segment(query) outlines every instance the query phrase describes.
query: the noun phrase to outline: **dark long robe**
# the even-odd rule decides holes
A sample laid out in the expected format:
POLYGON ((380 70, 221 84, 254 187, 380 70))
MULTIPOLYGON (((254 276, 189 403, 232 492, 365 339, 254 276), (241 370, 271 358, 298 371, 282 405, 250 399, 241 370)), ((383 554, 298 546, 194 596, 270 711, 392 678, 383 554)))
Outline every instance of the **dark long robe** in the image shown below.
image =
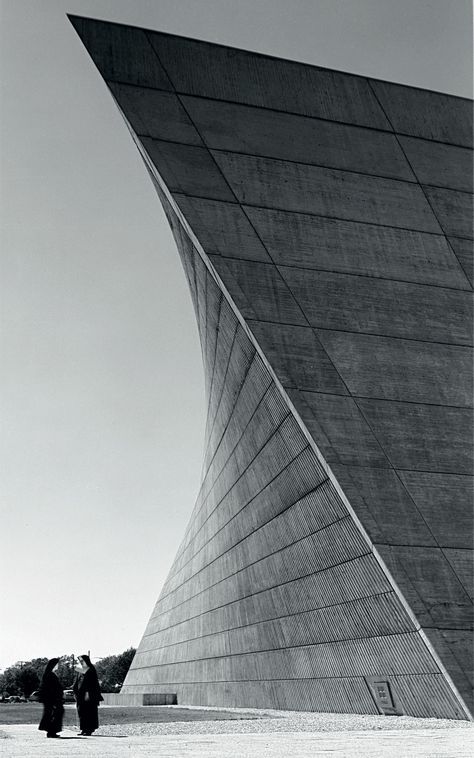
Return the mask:
POLYGON ((99 727, 98 713, 98 705, 103 698, 101 694, 97 674, 95 668, 91 667, 83 674, 77 676, 73 686, 73 690, 76 697, 76 701, 80 727, 81 731, 89 735, 99 727))
POLYGON ((44 674, 40 685, 38 698, 43 704, 43 714, 38 728, 50 734, 55 734, 61 731, 64 711, 63 702, 63 689, 57 677, 52 670, 47 667, 44 674))

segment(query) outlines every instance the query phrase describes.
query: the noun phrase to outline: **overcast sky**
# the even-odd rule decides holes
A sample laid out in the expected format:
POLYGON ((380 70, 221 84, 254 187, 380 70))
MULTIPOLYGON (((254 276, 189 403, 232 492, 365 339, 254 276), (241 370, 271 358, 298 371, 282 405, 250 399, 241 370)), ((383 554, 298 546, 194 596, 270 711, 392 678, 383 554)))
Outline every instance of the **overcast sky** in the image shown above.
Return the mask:
POLYGON ((0 206, 1 218, 1 566, 2 611, 0 667, 35 657, 88 651, 96 658, 137 646, 180 541, 199 486, 204 420, 204 395, 200 353, 193 311, 178 256, 156 195, 114 103, 65 15, 69 12, 161 30, 468 97, 472 96, 470 0, 172 0, 0 0, 1 56, 0 206))

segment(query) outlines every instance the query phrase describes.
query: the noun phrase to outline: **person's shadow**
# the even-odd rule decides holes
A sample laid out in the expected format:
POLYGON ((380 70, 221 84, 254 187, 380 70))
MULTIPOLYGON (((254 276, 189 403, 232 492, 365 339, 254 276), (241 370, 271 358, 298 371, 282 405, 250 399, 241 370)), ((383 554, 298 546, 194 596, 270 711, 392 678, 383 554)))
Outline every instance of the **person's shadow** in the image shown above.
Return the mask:
POLYGON ((103 738, 126 738, 130 735, 108 735, 99 734, 95 735, 84 736, 78 735, 70 735, 65 736, 61 735, 60 739, 65 740, 80 740, 100 737, 103 738))
POLYGON ((63 740, 79 739, 81 738, 72 735, 70 736, 65 736, 61 735, 60 737, 59 735, 59 739, 65 741, 63 740))
POLYGON ((126 738, 130 735, 111 735, 97 734, 95 735, 91 735, 92 738, 109 738, 107 739, 114 738, 126 738))

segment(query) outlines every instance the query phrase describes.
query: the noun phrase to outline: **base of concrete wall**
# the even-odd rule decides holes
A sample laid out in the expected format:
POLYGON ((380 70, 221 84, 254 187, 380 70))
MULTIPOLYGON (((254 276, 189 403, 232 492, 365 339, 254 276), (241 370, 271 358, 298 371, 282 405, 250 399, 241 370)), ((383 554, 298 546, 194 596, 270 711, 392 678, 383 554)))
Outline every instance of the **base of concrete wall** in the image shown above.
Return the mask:
POLYGON ((159 693, 137 694, 103 693, 104 705, 125 706, 145 706, 168 705, 177 705, 177 695, 174 693, 159 693))

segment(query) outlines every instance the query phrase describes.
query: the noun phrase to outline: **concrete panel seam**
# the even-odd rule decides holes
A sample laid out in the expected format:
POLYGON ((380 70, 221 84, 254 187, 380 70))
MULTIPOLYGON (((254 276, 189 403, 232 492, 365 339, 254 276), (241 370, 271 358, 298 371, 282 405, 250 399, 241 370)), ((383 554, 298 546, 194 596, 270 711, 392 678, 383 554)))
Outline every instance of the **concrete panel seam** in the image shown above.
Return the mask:
MULTIPOLYGON (((236 542, 230 547, 205 564, 189 578, 185 580, 174 589, 165 595, 160 596, 160 600, 172 596, 174 592, 182 587, 190 581, 193 581, 199 574, 236 547, 245 541, 249 536, 253 536, 255 533, 264 528, 273 521, 284 513, 292 508, 294 504, 292 504, 257 528, 249 535, 236 542)), ((331 526, 349 518, 348 514, 326 524, 320 528, 306 534, 299 539, 293 541, 274 551, 262 554, 258 560, 249 562, 238 570, 227 574, 226 578, 237 575, 252 566, 256 565, 266 558, 279 554, 288 548, 301 542, 311 536, 315 535, 331 526)), ((201 591, 204 591, 213 587, 226 580, 220 580, 213 584, 203 587, 201 591)), ((183 568, 188 565, 184 563, 183 568)))
MULTIPOLYGON (((308 394, 321 395, 330 394, 337 397, 342 397, 344 398, 351 397, 355 400, 359 399, 364 400, 372 400, 380 402, 395 403, 408 405, 427 406, 431 407, 450 408, 462 410, 468 410, 472 409, 473 405, 454 405, 447 403, 432 403, 425 401, 420 401, 402 400, 384 397, 378 397, 374 395, 363 395, 351 393, 350 395, 346 395, 336 392, 328 393, 310 389, 304 389, 304 392, 308 394)), ((469 346, 459 346, 469 348, 469 346)), ((403 338, 395 338, 398 339, 405 339, 403 338)))
MULTIPOLYGON (((341 561, 324 568, 304 574, 300 574, 298 579, 302 579, 322 574, 327 571, 332 571, 335 566, 339 566, 357 561, 362 557, 365 557, 373 554, 370 550, 357 556, 346 559, 348 560, 341 561)), ((293 583, 296 579, 291 579, 284 582, 254 591, 248 595, 244 595, 212 608, 208 612, 231 605, 237 600, 241 600, 261 594, 271 589, 276 589, 293 583)), ((175 609, 186 603, 190 600, 200 595, 216 586, 226 580, 224 579, 209 587, 197 593, 190 598, 186 599, 167 610, 150 616, 150 621, 158 618, 166 613, 175 609)), ((201 612, 195 616, 189 616, 188 619, 200 617, 203 614, 201 612)), ((413 625, 415 629, 419 627, 418 623, 415 618, 413 625)), ((163 628, 169 628, 175 625, 171 625, 163 628)), ((235 575, 240 572, 234 572, 235 575)), ((255 563, 261 562, 257 560, 255 563)), ((233 574, 228 575, 233 577, 233 574)))
MULTIPOLYGON (((292 645, 279 646, 276 648, 261 648, 250 653, 246 651, 240 652, 234 652, 226 654, 209 655, 198 658, 180 658, 178 663, 163 663, 162 666, 175 665, 180 665, 184 663, 189 663, 208 660, 213 661, 221 659, 237 658, 250 655, 254 653, 267 653, 314 648, 319 646, 328 645, 328 641, 322 641, 292 645)), ((378 634, 367 634, 359 636, 338 638, 333 641, 335 644, 347 642, 355 642, 360 640, 369 641, 388 637, 393 638, 411 636, 418 638, 418 628, 411 631, 395 632, 386 632, 382 635, 378 634)), ((133 670, 145 669, 150 667, 149 666, 134 666, 133 670)), ((151 649, 144 652, 154 652, 155 649, 151 649)), ((438 672, 425 672, 428 673, 440 673, 438 672)), ((163 646, 167 648, 173 646, 163 646)), ((183 643, 175 643, 179 645, 183 643)))
MULTIPOLYGON (((208 543, 215 539, 220 532, 224 529, 239 515, 249 506, 250 506, 255 499, 260 496, 265 490, 280 474, 277 474, 264 488, 257 493, 244 505, 226 522, 209 538, 208 543)), ((273 521, 276 518, 289 509, 295 505, 299 501, 296 501, 285 508, 282 511, 266 521, 259 527, 252 532, 253 533, 257 532, 257 531, 273 521)), ((200 552, 205 549, 205 546, 201 546, 186 562, 184 562, 180 568, 180 570, 190 563, 200 552)), ((229 550, 244 541, 250 535, 246 535, 246 536, 236 542, 232 546, 229 550)), ((349 518, 349 514, 345 515, 331 523, 337 523, 347 518, 349 518)), ((310 491, 313 492, 326 483, 329 480, 326 478, 317 487, 310 491)), ((294 459, 282 469, 283 471, 287 468, 292 465, 294 459)), ((322 531, 332 524, 329 524, 314 532, 322 531)), ((215 560, 229 551, 225 549, 224 553, 218 555, 215 560)), ((309 445, 302 451, 303 453, 308 449, 309 445)), ((307 535, 301 538, 302 540, 311 535, 307 535)), ((297 544, 300 540, 296 540, 293 544, 297 544)), ((276 550, 275 553, 276 554, 282 551, 280 550, 276 550)), ((260 561, 256 561, 253 563, 257 563, 260 561)), ((233 573, 239 573, 238 571, 233 573)))
MULTIPOLYGON (((425 283, 408 279, 397 278, 386 276, 344 271, 337 269, 331 269, 318 265, 311 268, 293 263, 287 262, 284 268, 295 269, 304 271, 308 270, 331 273, 343 276, 350 276, 368 279, 374 279, 386 281, 392 281, 415 285, 422 287, 429 287, 460 292, 471 292, 473 287, 469 286, 463 288, 450 286, 433 283, 425 283)), ((254 259, 241 256, 237 258, 229 255, 219 253, 218 256, 225 260, 230 260, 245 261, 252 264, 257 263, 254 259)), ((259 265, 275 267, 283 264, 277 264, 271 261, 258 261, 259 265)), ((445 234, 439 235, 425 232, 422 234, 431 234, 434 236, 445 238, 445 234)), ((469 238, 458 238, 463 239, 473 242, 469 238)), ((358 221, 357 223, 363 223, 358 221)))
MULTIPOLYGON (((230 459, 235 450, 238 446, 242 438, 265 399, 270 391, 269 388, 265 393, 253 412, 242 432, 235 443, 228 456, 230 459)), ((197 515, 204 506, 205 502, 212 492, 223 472, 226 464, 223 467, 219 472, 208 492, 195 512, 193 510, 193 515, 197 515)), ((215 451, 209 462, 208 469, 209 469, 219 450, 223 438, 230 422, 230 418, 221 436, 215 451)), ((203 485, 205 482, 205 478, 198 493, 198 499, 203 485)), ((244 383, 241 384, 240 391, 244 384, 244 383)))
MULTIPOLYGON (((336 331, 348 334, 371 336, 389 339, 405 340, 420 343, 426 344, 445 345, 450 347, 473 348, 474 344, 470 344, 450 342, 446 342, 437 340, 429 341, 406 336, 402 336, 365 331, 363 332, 340 328, 328 327, 317 325, 311 325, 305 328, 321 331, 336 331)), ((275 325, 294 326, 292 323, 282 321, 276 322, 265 319, 254 319, 261 323, 266 323, 275 325)), ((460 292, 465 292, 470 295, 472 294, 466 290, 457 290, 460 292)))
MULTIPOLYGON (((390 229, 398 229, 402 231, 415 232, 426 235, 428 234, 440 237, 446 237, 446 233, 440 227, 440 231, 433 231, 425 229, 421 229, 411 226, 394 226, 390 224, 374 221, 368 221, 358 218, 342 217, 327 213, 325 214, 293 209, 289 212, 287 208, 275 205, 273 206, 268 206, 261 203, 250 203, 246 201, 242 203, 232 201, 220 198, 211 198, 203 195, 195 194, 191 194, 180 189, 175 191, 175 194, 185 197, 206 200, 215 200, 219 202, 236 205, 252 207, 264 210, 287 212, 299 215, 316 217, 339 221, 375 226, 390 229)), ((465 237, 461 235, 454 235, 450 232, 449 236, 456 236, 462 239, 472 241, 470 237, 465 237)), ((411 183, 410 186, 418 186, 418 183, 411 183)), ((188 224, 187 228, 190 228, 188 224)))
MULTIPOLYGON (((328 118, 321 115, 315 116, 309 116, 296 111, 280 109, 264 105, 255 105, 234 100, 230 100, 222 97, 214 97, 208 94, 204 95, 193 93, 192 97, 198 99, 210 100, 218 103, 222 102, 231 105, 237 105, 247 108, 252 108, 277 113, 287 114, 292 116, 348 126, 363 129, 369 132, 375 132, 392 135, 397 134, 427 142, 470 150, 474 149, 465 145, 444 140, 434 139, 430 139, 398 130, 397 133, 393 130, 376 127, 365 124, 356 123, 340 119, 328 118)), ((111 78, 107 81, 122 86, 133 86, 141 89, 167 93, 171 91, 149 85, 140 83, 131 85, 130 82, 115 78, 111 78)), ((190 96, 189 93, 176 87, 170 80, 170 82, 173 88, 171 92, 179 96, 190 96)), ((460 96, 452 96, 458 99, 469 100, 460 96)), ((162 65, 163 70, 169 78, 166 68, 162 65)), ((426 91, 436 92, 432 90, 422 90, 426 91)), ((369 81, 368 77, 362 77, 369 81)), ((448 93, 438 93, 446 95, 448 93)))
MULTIPOLYGON (((337 603, 319 606, 309 609, 291 613, 279 613, 279 616, 268 617, 263 620, 255 622, 251 624, 242 624, 230 627, 226 627, 220 630, 219 633, 241 629, 285 618, 291 618, 296 615, 310 614, 322 610, 353 604, 355 599, 344 600, 337 603)), ((195 637, 186 638, 175 643, 170 643, 154 648, 147 649, 147 652, 174 646, 182 643, 213 636, 215 632, 210 632, 206 634, 200 634, 195 637)), ((356 600, 364 600, 392 595, 396 596, 392 589, 382 592, 372 593, 356 600)), ((157 632, 152 632, 143 635, 143 638, 156 636, 157 632)), ((160 629, 160 633, 166 629, 171 629, 178 625, 178 623, 160 629)), ((419 626, 411 631, 418 631, 419 626)), ((212 611, 207 611, 204 613, 209 613, 212 611)), ((201 616, 197 616, 193 618, 198 618, 201 616)))
MULTIPOLYGON (((419 185, 430 207, 432 212, 438 223, 438 224, 445 234, 446 240, 458 265, 460 273, 463 274, 467 281, 468 281, 464 270, 452 245, 442 223, 437 214, 430 199, 429 194, 425 191, 424 186, 430 186, 421 184, 418 178, 418 175, 409 159, 406 151, 400 140, 399 141, 398 136, 395 132, 395 137, 414 175, 417 179, 419 185)), ((368 81, 369 86, 383 111, 387 120, 391 125, 393 130, 393 125, 383 107, 377 94, 370 81, 368 81)))
MULTIPOLYGON (((239 476, 209 514, 198 530, 194 534, 192 540, 187 544, 191 544, 201 531, 209 519, 217 509, 222 501, 236 485, 254 463, 253 459, 242 472, 239 476)), ((259 450, 257 456, 277 434, 281 426, 285 423, 286 417, 259 450)), ((242 510, 250 504, 263 490, 255 494, 241 509, 242 510)), ((196 513, 196 515, 200 512, 212 491, 212 488, 196 513)), ((264 489, 270 485, 279 474, 278 474, 266 484, 264 489)), ((225 527, 240 511, 237 511, 230 521, 224 524, 219 531, 225 527)), ((281 470, 283 471, 291 465, 293 461, 291 461, 281 470)), ((189 560, 191 560, 198 553, 194 553, 189 560)), ((217 532, 212 536, 214 537, 218 532, 217 532)), ((201 548, 196 552, 200 552, 201 548)), ((190 561, 186 561, 185 565, 190 561)))
MULTIPOLYGON (((227 358, 226 365, 219 394, 219 399, 217 402, 215 411, 207 429, 206 434, 208 441, 205 447, 204 454, 204 459, 211 443, 212 432, 217 418, 225 387, 226 380, 232 353, 236 338, 237 330, 237 324, 234 332, 230 349, 227 358)), ((209 394, 210 399, 212 396, 212 389, 209 394)))

